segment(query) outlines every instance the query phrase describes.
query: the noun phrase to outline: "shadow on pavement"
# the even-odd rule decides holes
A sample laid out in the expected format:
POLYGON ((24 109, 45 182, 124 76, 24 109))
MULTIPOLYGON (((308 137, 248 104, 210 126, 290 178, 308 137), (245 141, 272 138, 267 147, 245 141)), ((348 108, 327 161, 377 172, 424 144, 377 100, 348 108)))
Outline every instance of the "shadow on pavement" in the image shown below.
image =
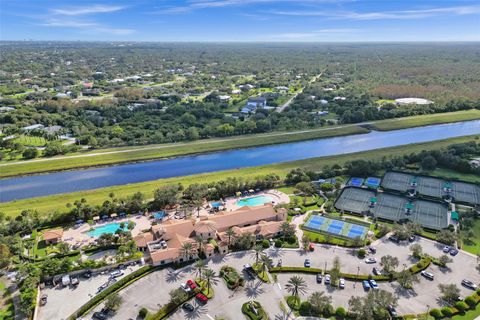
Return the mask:
POLYGON ((262 288, 261 287, 263 283, 264 282, 258 281, 256 283, 250 282, 245 288, 245 293, 248 298, 252 298, 252 299, 256 298, 265 292, 266 291, 262 288))

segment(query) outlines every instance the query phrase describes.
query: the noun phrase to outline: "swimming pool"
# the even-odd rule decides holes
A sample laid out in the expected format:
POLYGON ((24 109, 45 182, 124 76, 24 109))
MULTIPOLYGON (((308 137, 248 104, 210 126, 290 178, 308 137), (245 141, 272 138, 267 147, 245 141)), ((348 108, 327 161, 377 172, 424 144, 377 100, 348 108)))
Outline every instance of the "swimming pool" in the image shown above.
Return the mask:
POLYGON ((251 197, 239 200, 236 203, 236 205, 241 206, 257 206, 262 205, 266 203, 270 203, 274 200, 269 196, 254 196, 256 197, 251 197))
MULTIPOLYGON (((91 237, 99 238, 102 234, 114 234, 117 230, 121 229, 120 227, 120 223, 111 223, 95 228, 92 230, 87 232, 87 234, 91 237)), ((125 223, 125 226, 123 230, 126 230, 127 228, 128 223, 125 223)))

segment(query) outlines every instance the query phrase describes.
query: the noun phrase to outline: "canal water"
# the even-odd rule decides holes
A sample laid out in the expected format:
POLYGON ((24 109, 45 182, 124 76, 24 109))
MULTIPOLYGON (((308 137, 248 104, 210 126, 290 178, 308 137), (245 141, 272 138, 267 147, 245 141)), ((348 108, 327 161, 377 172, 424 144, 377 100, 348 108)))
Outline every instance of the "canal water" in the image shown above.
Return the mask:
POLYGON ((325 156, 329 156, 430 141, 475 134, 480 134, 480 120, 380 132, 374 131, 367 134, 362 134, 305 141, 217 152, 159 160, 88 169, 59 172, 30 176, 11 178, 0 180, 0 202, 4 202, 19 199, 65 193, 152 180, 232 169, 264 165, 325 156))

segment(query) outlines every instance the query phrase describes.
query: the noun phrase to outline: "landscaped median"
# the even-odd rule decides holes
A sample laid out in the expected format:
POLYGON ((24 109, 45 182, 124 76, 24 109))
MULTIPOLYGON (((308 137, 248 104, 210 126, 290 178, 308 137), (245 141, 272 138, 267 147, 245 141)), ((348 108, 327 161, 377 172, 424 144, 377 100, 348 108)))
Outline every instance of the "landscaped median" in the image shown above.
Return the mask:
MULTIPOLYGON (((273 267, 269 268, 269 273, 298 273, 317 274, 321 274, 323 273, 328 274, 330 270, 325 270, 318 268, 294 267, 284 266, 286 267, 273 267)), ((359 281, 368 280, 372 279, 378 281, 388 281, 396 279, 396 275, 394 272, 392 276, 382 275, 369 275, 344 273, 340 273, 340 277, 344 278, 351 281, 359 281)), ((431 261, 428 257, 423 259, 419 260, 416 264, 411 266, 408 270, 413 274, 418 273, 426 269, 430 265, 431 261)))
POLYGON ((269 319, 268 316, 259 302, 255 301, 249 301, 251 302, 247 302, 242 305, 242 313, 246 315, 249 319, 254 320, 264 320, 269 319))
POLYGON ((161 268, 162 267, 145 266, 141 268, 124 277, 103 291, 98 294, 81 307, 71 315, 68 319, 70 320, 74 320, 83 316, 103 301, 109 296, 114 293, 119 291, 148 274, 161 268))

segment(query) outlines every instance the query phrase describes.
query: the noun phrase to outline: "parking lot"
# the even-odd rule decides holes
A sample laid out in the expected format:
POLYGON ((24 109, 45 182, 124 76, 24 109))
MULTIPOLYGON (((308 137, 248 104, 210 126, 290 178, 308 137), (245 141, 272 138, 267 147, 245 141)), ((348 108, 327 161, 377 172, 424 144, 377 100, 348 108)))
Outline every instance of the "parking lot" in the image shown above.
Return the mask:
MULTIPOLYGON (((286 282, 293 274, 278 274, 278 284, 265 284, 258 280, 247 281, 244 287, 238 289, 234 292, 228 289, 221 277, 214 286, 215 297, 202 306, 195 301, 190 302, 196 307, 194 312, 187 312, 180 308, 169 318, 174 319, 212 319, 219 316, 229 319, 245 319, 240 310, 243 303, 252 300, 260 301, 271 318, 286 319, 279 304, 288 293, 285 289, 286 282)), ((377 259, 376 264, 367 264, 364 260, 356 257, 354 250, 324 245, 315 245, 315 251, 306 253, 296 249, 279 249, 271 248, 266 251, 276 265, 280 258, 283 266, 303 266, 304 260, 309 258, 312 267, 331 269, 334 258, 338 256, 341 262, 341 271, 347 273, 371 274, 373 267, 381 268, 379 261, 382 256, 389 254, 398 258, 401 264, 396 268, 399 271, 414 264, 417 261, 411 258, 410 243, 397 244, 385 239, 372 244, 378 252, 368 255, 377 259)), ((461 286, 460 281, 465 278, 480 283, 480 277, 476 268, 476 257, 460 251, 445 270, 433 265, 426 269, 435 275, 433 282, 420 276, 420 283, 414 284, 414 290, 409 291, 401 288, 397 283, 379 282, 379 288, 395 293, 400 298, 397 310, 400 314, 425 312, 428 306, 432 308, 443 306, 438 284, 457 283, 463 297, 469 295, 473 291, 461 286)), ((173 289, 179 288, 180 284, 195 278, 195 270, 191 265, 178 270, 169 268, 154 272, 139 280, 120 292, 124 302, 113 319, 125 320, 137 318, 139 309, 145 307, 154 313, 170 299, 169 292, 173 289)), ((51 319, 55 311, 56 319, 63 319, 88 300, 105 280, 99 276, 89 280, 91 289, 87 295, 81 292, 83 282, 77 290, 65 289, 57 291, 69 290, 68 303, 62 302, 51 303, 55 310, 48 310, 48 304, 42 311, 40 319, 51 319)), ((352 295, 362 296, 367 295, 361 284, 347 281, 345 289, 338 289, 316 283, 315 275, 300 274, 308 283, 308 292, 304 299, 315 291, 323 291, 332 296, 334 306, 348 307, 348 301, 352 295)), ((218 272, 223 265, 230 265, 240 271, 245 263, 253 263, 253 256, 248 252, 239 252, 221 256, 216 256, 208 260, 208 267, 218 272)), ((417 239, 416 242, 421 244, 424 252, 436 257, 442 256, 443 245, 424 239, 417 239)), ((104 305, 100 305, 87 316, 89 320, 93 312, 101 310, 104 305)), ((57 298, 64 297, 61 293, 57 298)))
MULTIPOLYGON (((79 278, 80 282, 76 287, 69 286, 65 287, 58 285, 55 287, 47 287, 40 292, 40 295, 44 294, 48 294, 47 304, 39 307, 38 318, 40 320, 50 320, 54 319, 63 320, 67 318, 80 307, 96 295, 98 287, 107 282, 110 276, 108 272, 107 273, 95 275, 88 279, 79 278)), ((116 279, 119 279, 139 268, 139 266, 135 265, 122 270, 125 274, 116 279)))

